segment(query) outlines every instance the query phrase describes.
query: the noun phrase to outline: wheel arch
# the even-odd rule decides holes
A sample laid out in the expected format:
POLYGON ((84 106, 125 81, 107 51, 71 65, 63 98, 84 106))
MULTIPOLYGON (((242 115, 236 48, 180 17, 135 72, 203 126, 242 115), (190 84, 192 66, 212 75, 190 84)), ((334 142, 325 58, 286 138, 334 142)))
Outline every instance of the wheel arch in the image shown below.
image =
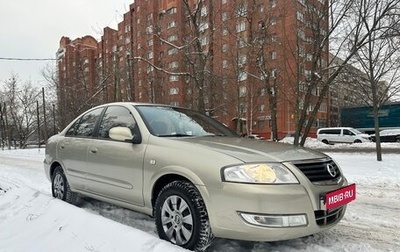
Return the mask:
POLYGON ((62 165, 58 162, 56 161, 54 162, 50 165, 49 174, 51 179, 52 178, 55 170, 57 167, 61 167, 63 169, 62 165))
POLYGON ((154 215, 154 208, 157 197, 159 193, 165 185, 166 185, 174 181, 180 180, 181 181, 186 181, 190 183, 194 184, 193 182, 184 176, 178 174, 174 174, 170 173, 172 174, 166 174, 158 178, 155 182, 152 188, 151 197, 151 203, 153 210, 153 217, 154 215))

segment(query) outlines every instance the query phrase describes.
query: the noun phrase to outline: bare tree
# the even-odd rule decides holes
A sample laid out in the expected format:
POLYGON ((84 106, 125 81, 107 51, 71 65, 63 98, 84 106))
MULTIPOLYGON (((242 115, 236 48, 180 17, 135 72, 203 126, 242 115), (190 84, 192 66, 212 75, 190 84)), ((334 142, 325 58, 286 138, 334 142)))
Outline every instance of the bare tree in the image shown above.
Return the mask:
POLYGON ((38 89, 33 86, 31 82, 27 82, 21 86, 18 75, 12 73, 10 79, 6 80, 3 92, 4 98, 5 99, 4 103, 7 108, 8 125, 9 133, 8 131, 9 140, 19 141, 19 148, 25 147, 27 140, 35 130, 36 116, 36 102, 38 99, 40 94, 38 89))
POLYGON ((298 14, 298 23, 305 26, 303 35, 301 27, 297 26, 294 31, 289 29, 284 32, 298 32, 297 43, 287 43, 290 47, 287 51, 287 56, 295 58, 295 65, 286 65, 286 76, 295 76, 289 80, 289 84, 292 88, 294 96, 290 95, 288 100, 295 101, 292 105, 296 124, 295 137, 294 144, 304 145, 306 139, 313 125, 323 103, 326 102, 328 92, 334 81, 341 71, 348 65, 359 49, 368 43, 370 33, 375 31, 385 29, 382 25, 382 20, 389 17, 393 17, 393 13, 396 9, 397 1, 387 4, 385 8, 377 9, 374 15, 375 17, 369 24, 369 30, 365 30, 365 24, 363 20, 365 17, 365 9, 368 8, 368 3, 364 0, 357 1, 347 0, 331 0, 326 2, 314 1, 301 1, 306 11, 303 15, 298 14), (343 60, 338 64, 332 64, 332 60, 339 55, 343 60), (327 58, 328 50, 333 54, 333 58, 327 58))
POLYGON ((379 130, 379 113, 381 106, 387 102, 392 97, 399 93, 400 89, 400 58, 399 41, 397 37, 400 35, 400 1, 385 0, 381 1, 364 0, 361 11, 363 30, 367 37, 367 41, 364 46, 359 49, 356 54, 356 61, 366 73, 366 80, 369 85, 363 85, 364 90, 364 94, 368 103, 372 106, 373 110, 376 144, 377 160, 382 162, 382 153, 379 130), (386 13, 385 17, 380 17, 379 13, 386 13), (379 24, 379 29, 374 28, 374 24, 379 24))

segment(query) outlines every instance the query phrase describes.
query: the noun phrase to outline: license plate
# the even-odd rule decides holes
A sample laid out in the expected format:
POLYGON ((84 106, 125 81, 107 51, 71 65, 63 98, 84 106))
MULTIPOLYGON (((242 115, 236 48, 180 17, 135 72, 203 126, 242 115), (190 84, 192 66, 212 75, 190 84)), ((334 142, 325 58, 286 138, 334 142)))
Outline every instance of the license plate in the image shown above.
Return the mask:
POLYGON ((334 191, 328 192, 325 196, 325 204, 326 210, 336 208, 349 203, 354 200, 355 200, 356 196, 356 184, 352 184, 334 191))

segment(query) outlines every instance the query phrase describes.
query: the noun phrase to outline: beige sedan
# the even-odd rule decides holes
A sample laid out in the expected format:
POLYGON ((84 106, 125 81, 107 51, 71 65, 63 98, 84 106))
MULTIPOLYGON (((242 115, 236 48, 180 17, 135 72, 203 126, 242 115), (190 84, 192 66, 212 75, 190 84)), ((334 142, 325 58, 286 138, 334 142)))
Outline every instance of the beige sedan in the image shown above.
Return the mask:
POLYGON ((47 144, 44 164, 46 175, 52 184, 53 197, 75 204, 80 196, 87 196, 154 216, 158 233, 161 238, 188 249, 203 251, 208 247, 214 237, 253 241, 274 241, 290 239, 309 235, 330 228, 339 222, 345 213, 346 205, 355 198, 355 185, 349 185, 337 164, 329 156, 309 150, 279 143, 241 138, 216 120, 195 111, 163 105, 128 103, 112 103, 93 108, 78 117, 60 133, 50 138, 47 144))

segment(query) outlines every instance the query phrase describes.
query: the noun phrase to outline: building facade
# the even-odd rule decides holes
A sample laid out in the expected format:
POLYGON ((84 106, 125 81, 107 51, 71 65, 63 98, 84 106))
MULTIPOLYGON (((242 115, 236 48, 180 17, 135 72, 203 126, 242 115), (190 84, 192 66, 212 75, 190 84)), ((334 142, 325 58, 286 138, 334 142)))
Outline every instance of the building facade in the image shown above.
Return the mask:
MULTIPOLYGON (((66 90, 88 90, 75 111, 101 103, 116 101, 132 101, 168 104, 192 108, 207 113, 242 134, 259 134, 269 138, 275 126, 279 138, 295 130, 298 123, 300 111, 304 111, 306 118, 319 94, 318 83, 308 90, 310 82, 316 83, 314 73, 322 80, 327 77, 320 70, 328 60, 328 45, 324 46, 317 54, 315 46, 328 28, 327 8, 325 0, 254 0, 250 1, 242 0, 233 1, 223 0, 171 0, 149 1, 134 1, 116 30, 106 27, 100 41, 96 42, 89 36, 74 40, 62 37, 58 54, 60 86, 66 90), (74 68, 78 63, 69 63, 72 59, 89 65, 81 72, 74 68), (79 82, 79 75, 84 76, 85 83, 79 82), (75 48, 77 44, 81 45, 81 49, 75 48), (78 50, 74 57, 69 56, 78 50)), ((317 127, 326 125, 328 118, 329 99, 324 99, 318 112, 311 132, 315 132, 317 127)), ((71 103, 65 93, 59 93, 60 108, 66 107, 71 103)))

